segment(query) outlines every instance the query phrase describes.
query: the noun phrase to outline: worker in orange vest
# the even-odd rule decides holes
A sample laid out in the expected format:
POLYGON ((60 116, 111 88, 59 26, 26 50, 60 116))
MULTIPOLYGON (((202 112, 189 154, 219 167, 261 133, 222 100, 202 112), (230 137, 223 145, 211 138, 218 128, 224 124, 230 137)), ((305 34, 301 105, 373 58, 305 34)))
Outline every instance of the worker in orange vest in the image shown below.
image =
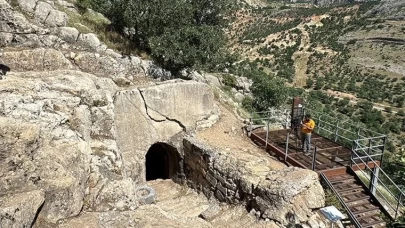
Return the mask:
POLYGON ((315 123, 314 120, 311 119, 311 115, 310 114, 306 114, 302 123, 301 124, 301 143, 302 141, 301 147, 307 156, 308 155, 310 154, 311 144, 311 134, 315 127, 315 123))

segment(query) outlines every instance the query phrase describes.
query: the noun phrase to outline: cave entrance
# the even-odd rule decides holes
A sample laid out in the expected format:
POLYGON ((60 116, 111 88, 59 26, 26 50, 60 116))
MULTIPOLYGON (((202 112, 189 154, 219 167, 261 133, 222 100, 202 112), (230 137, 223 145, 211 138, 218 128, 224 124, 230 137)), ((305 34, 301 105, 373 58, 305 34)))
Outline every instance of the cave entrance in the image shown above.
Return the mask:
POLYGON ((176 148, 165 143, 156 143, 151 146, 148 151, 145 157, 146 159, 145 166, 146 164, 146 181, 154 180, 159 179, 168 179, 172 178, 179 172, 180 168, 180 156, 176 148))

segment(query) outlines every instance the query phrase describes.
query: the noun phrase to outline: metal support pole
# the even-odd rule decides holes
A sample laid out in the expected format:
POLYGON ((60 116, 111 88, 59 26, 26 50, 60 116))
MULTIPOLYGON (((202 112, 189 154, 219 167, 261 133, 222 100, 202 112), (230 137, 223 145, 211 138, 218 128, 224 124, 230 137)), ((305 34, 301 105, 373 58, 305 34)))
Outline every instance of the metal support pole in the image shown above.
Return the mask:
POLYGON ((366 163, 367 165, 370 159, 369 158, 370 154, 371 156, 371 138, 369 138, 368 147, 367 153, 369 156, 367 156, 367 161, 366 163))
MULTIPOLYGON (((285 129, 288 129, 288 114, 289 113, 285 112, 285 129)), ((291 127, 290 126, 290 128, 291 128, 291 127)))
POLYGON ((285 156, 284 161, 286 162, 287 161, 288 153, 288 149, 289 143, 290 133, 288 133, 287 136, 286 143, 285 152, 285 156))
POLYGON ((312 159, 312 171, 315 171, 316 161, 317 147, 315 147, 314 152, 312 159))
POLYGON ((351 151, 350 162, 349 163, 351 168, 353 165, 354 160, 353 162, 353 160, 355 148, 356 142, 357 141, 353 140, 352 150, 351 151))
POLYGON ((269 122, 270 120, 267 121, 266 132, 266 136, 265 149, 267 150, 268 141, 269 133, 269 122))
MULTIPOLYGON (((321 130, 322 129, 321 126, 322 126, 321 123, 321 119, 322 115, 320 115, 318 119, 318 129, 321 130)), ((320 131, 317 132, 320 134, 320 131)))
POLYGON ((402 200, 403 195, 401 191, 399 193, 398 201, 395 212, 395 216, 394 219, 396 220, 397 219, 399 207, 400 203, 402 200))
POLYGON ((385 136, 383 139, 383 145, 381 151, 380 161, 380 165, 379 165, 382 169, 383 157, 385 150, 386 141, 387 137, 385 136))
POLYGON ((339 125, 339 121, 337 121, 336 126, 335 137, 334 141, 336 142, 337 141, 338 133, 339 125))
POLYGON ((375 196, 376 192, 376 190, 378 183, 379 168, 380 169, 378 166, 375 166, 372 170, 371 174, 370 175, 370 179, 369 188, 371 193, 375 196))
POLYGON ((356 131, 357 135, 357 139, 356 139, 357 141, 360 137, 360 127, 358 122, 357 124, 357 133, 356 131))

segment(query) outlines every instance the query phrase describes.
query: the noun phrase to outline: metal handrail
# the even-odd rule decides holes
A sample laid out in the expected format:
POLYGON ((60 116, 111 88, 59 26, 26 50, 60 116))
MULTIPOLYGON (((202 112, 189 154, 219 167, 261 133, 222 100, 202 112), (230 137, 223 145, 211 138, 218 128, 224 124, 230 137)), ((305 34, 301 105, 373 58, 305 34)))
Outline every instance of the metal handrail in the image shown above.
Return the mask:
MULTIPOLYGON (((365 131, 363 132, 368 132, 373 134, 374 135, 382 136, 385 137, 385 135, 378 132, 367 129, 363 127, 358 126, 358 124, 356 124, 356 125, 349 122, 349 120, 345 121, 345 124, 354 127, 357 129, 365 131)), ((339 122, 341 121, 336 118, 326 114, 320 114, 320 116, 326 116, 330 118, 328 119, 337 120, 332 122, 339 122)), ((314 113, 319 114, 319 112, 312 110, 308 108, 306 108, 306 110, 310 110, 311 113, 314 113)), ((330 120, 329 122, 331 122, 330 120)))
MULTIPOLYGON (((398 213, 399 206, 400 204, 403 208, 405 206, 401 201, 402 196, 405 195, 405 194, 392 180, 382 169, 379 170, 380 174, 379 175, 383 174, 385 178, 387 178, 390 183, 391 186, 394 186, 399 193, 399 197, 390 190, 387 186, 381 179, 377 177, 377 184, 376 186, 363 170, 357 163, 355 160, 361 159, 360 160, 370 172, 374 175, 376 175, 376 174, 373 170, 369 168, 366 162, 353 150, 352 149, 352 153, 356 155, 357 157, 355 158, 352 156, 351 160, 359 169, 370 182, 374 189, 380 193, 380 195, 393 210, 394 210, 395 214, 394 218, 395 220, 398 213), (380 183, 387 192, 394 198, 397 203, 397 205, 393 205, 384 195, 377 187, 378 183, 380 183)), ((373 162, 375 166, 379 167, 378 165, 373 158, 366 153, 366 154, 367 155, 362 157, 367 157, 369 159, 373 162)))
MULTIPOLYGON (((396 207, 396 205, 392 205, 390 202, 384 195, 377 187, 376 185, 372 183, 372 180, 367 176, 367 172, 366 174, 356 162, 355 164, 367 179, 371 184, 375 190, 379 192, 382 197, 388 204, 397 214, 397 211, 395 211, 394 207, 396 207)), ((391 195, 391 196, 395 198, 395 195, 392 193, 385 187, 384 189, 386 189, 391 195)), ((377 179, 377 181, 378 181, 385 186, 381 180, 377 179)), ((400 197, 397 202, 401 204, 401 206, 403 206, 402 203, 399 202, 400 197)), ((365 185, 367 184, 362 181, 365 185)), ((371 171, 372 173, 372 170, 371 171)))
MULTIPOLYGON (((381 168, 380 171, 381 172, 385 175, 386 175, 389 181, 392 182, 393 186, 394 186, 400 190, 404 195, 405 193, 401 191, 399 187, 393 182, 391 178, 389 178, 389 177, 381 168)), ((377 164, 375 160, 371 158, 371 156, 366 153, 365 152, 366 156, 371 160, 369 161, 372 161, 376 166, 377 164)), ((352 149, 352 152, 358 156, 358 154, 354 151, 352 149)))
POLYGON ((350 209, 345 202, 338 192, 337 192, 333 186, 327 178, 324 173, 320 172, 322 173, 320 174, 322 178, 326 183, 331 190, 335 193, 335 195, 339 200, 345 209, 349 216, 349 218, 353 224, 354 224, 356 228, 360 228, 362 227, 361 225, 355 216, 351 211, 350 209))

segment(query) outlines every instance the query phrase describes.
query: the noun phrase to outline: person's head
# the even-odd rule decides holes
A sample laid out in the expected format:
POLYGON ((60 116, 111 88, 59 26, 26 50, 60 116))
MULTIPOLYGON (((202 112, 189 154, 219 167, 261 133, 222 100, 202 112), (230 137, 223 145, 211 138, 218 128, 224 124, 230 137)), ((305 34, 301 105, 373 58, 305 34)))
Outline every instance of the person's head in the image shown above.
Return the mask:
POLYGON ((304 116, 305 120, 310 120, 311 119, 311 115, 309 114, 307 114, 304 116))

